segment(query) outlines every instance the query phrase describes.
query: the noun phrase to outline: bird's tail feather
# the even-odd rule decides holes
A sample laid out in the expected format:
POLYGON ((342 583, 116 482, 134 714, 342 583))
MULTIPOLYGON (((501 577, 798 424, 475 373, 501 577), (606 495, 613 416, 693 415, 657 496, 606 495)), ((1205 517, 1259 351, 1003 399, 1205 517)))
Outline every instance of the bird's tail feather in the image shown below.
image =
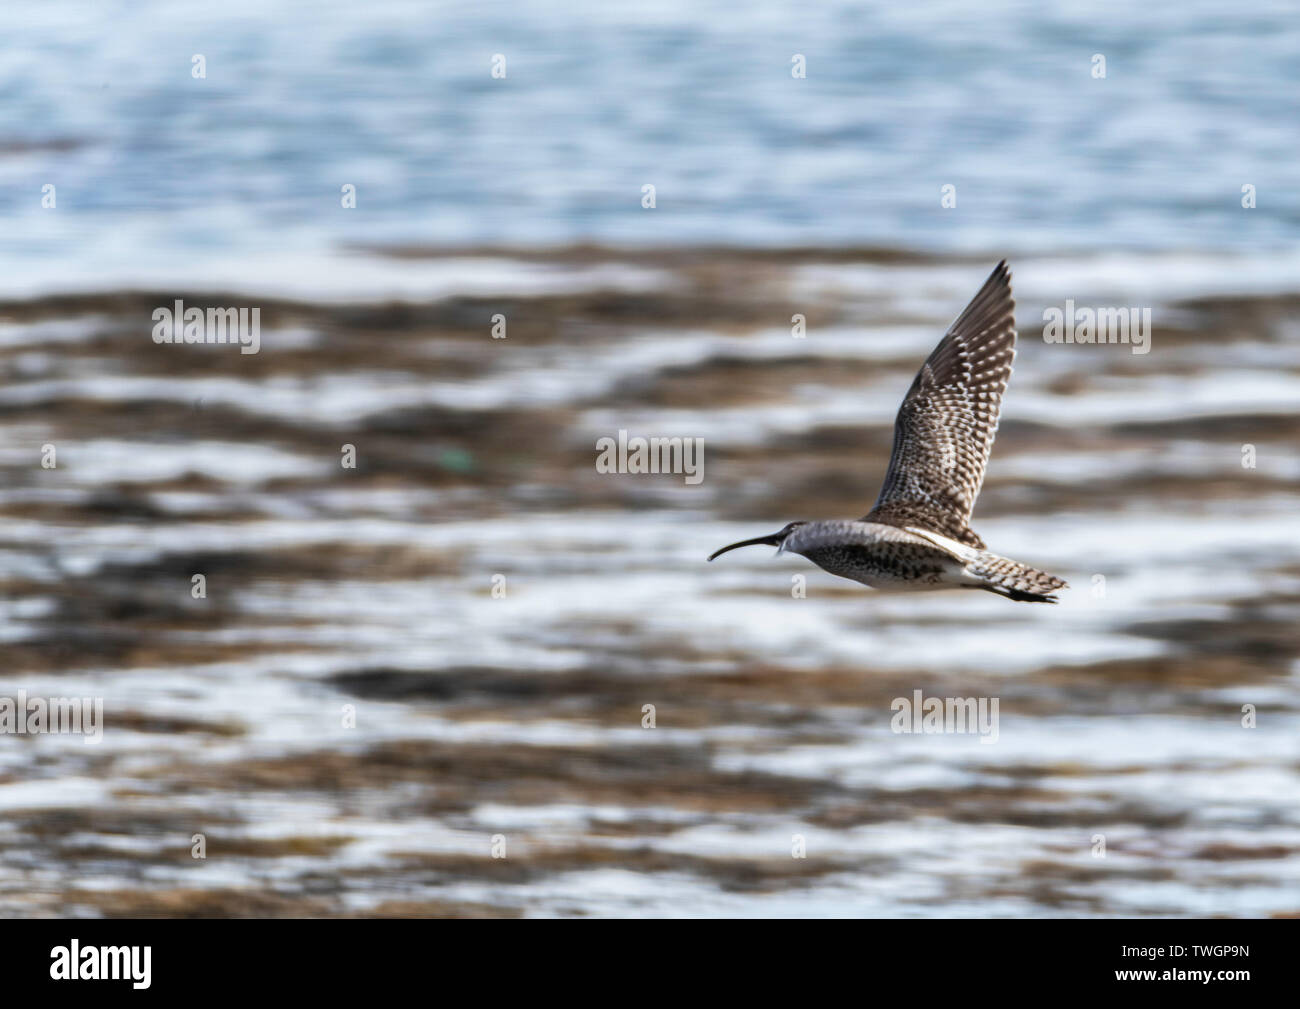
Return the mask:
POLYGON ((968 573, 984 582, 980 587, 1018 601, 1056 602, 1055 590, 1068 587, 1064 580, 1016 561, 1008 559, 986 551, 978 551, 974 559, 968 563, 966 569, 968 573))

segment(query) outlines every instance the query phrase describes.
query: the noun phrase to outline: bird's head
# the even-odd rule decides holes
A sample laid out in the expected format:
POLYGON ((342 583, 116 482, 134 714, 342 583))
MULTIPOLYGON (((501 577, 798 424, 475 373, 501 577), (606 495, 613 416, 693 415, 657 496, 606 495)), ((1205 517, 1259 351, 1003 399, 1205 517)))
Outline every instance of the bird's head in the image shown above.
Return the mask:
POLYGON ((724 547, 714 552, 708 559, 710 561, 727 552, 742 547, 757 545, 769 545, 781 547, 787 538, 794 529, 807 523, 801 520, 791 522, 776 533, 737 542, 724 547))

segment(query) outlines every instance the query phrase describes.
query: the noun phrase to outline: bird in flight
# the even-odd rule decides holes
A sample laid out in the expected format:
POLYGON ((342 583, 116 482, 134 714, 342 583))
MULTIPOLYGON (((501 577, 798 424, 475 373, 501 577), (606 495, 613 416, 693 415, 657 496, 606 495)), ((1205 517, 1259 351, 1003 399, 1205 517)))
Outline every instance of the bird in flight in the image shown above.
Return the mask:
POLYGON ((803 556, 830 573, 883 590, 928 591, 962 588, 989 591, 1016 601, 1056 603, 1055 590, 1067 587, 1065 580, 990 552, 969 523, 996 433, 1002 398, 1012 371, 1016 336, 1009 269, 1005 260, 1000 262, 919 370, 896 416, 891 461, 877 502, 868 514, 857 521, 795 521, 773 534, 737 542, 714 552, 708 560, 743 546, 768 545, 803 556))

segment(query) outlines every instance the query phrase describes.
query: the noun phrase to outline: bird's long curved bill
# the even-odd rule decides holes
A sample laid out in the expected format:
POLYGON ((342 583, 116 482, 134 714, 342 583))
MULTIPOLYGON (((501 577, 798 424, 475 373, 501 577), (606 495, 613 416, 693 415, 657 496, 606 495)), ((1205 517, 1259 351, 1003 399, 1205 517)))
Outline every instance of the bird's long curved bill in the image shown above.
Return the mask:
POLYGON ((743 547, 758 545, 764 545, 779 546, 784 538, 778 533, 737 542, 719 549, 707 558, 710 562, 724 553, 743 547))

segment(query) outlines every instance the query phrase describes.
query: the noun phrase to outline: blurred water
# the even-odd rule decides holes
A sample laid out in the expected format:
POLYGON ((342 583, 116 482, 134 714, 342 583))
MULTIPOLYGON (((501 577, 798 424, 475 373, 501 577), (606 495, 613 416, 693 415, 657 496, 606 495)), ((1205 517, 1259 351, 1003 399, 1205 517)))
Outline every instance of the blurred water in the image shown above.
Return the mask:
POLYGON ((1294 249, 1300 205, 1292 173, 1300 27, 1288 2, 1262 3, 1230 13, 1214 3, 1096 4, 1076 10, 1002 0, 983 4, 602 2, 285 3, 55 2, 11 18, 0 58, 0 205, 9 221, 0 251, 0 292, 154 280, 230 283, 353 273, 334 258, 346 247, 376 243, 466 246, 594 240, 624 244, 838 244, 981 251, 1294 249), (357 210, 340 209, 340 186, 357 186, 357 210), (41 209, 41 186, 57 185, 58 210, 41 209), (957 186, 957 209, 940 209, 940 186, 957 186), (1242 210, 1241 186, 1257 186, 1258 210, 1242 210), (657 186, 656 210, 641 209, 641 186, 657 186), (791 78, 791 57, 807 57, 807 79, 791 78), (1093 53, 1106 55, 1107 78, 1091 77, 1093 53), (190 77, 195 53, 207 58, 207 79, 190 77), (496 53, 507 56, 505 80, 489 76, 496 53))
POLYGON ((0 736, 0 913, 13 914, 1269 915, 1295 913, 1300 871, 1300 546, 1293 532, 1300 481, 1300 197, 1292 183, 1300 28, 1288 5, 1098 5, 1081 14, 1028 4, 535 3, 44 3, 8 20, 0 59, 0 595, 1 693, 104 696, 105 739, 0 736), (894 412, 918 365, 999 255, 1011 255, 1022 339, 976 527, 994 548, 1071 580, 1055 609, 973 594, 881 596, 760 550, 703 562, 718 545, 802 518, 862 515, 884 475, 894 412), (264 309, 261 354, 151 343, 152 306, 204 295, 264 309), (1042 311, 1065 300, 1153 309, 1152 353, 1042 342, 1042 311), (706 439, 705 482, 595 473, 595 440, 619 431, 706 439), (891 733, 890 702, 913 692, 1002 699, 1000 741, 891 733), (507 340, 487 335, 495 312, 510 318, 507 340), (210 838, 210 858, 190 857, 195 832, 210 838), (357 210, 339 207, 342 184, 357 185, 357 210), (1240 207, 1242 184, 1258 186, 1258 209, 1240 207), (642 184, 658 186, 657 209, 640 208, 642 184), (957 185, 957 209, 939 208, 943 184, 957 185), (789 76, 792 54, 807 56, 807 80, 789 76), (507 55, 506 79, 489 77, 492 54, 507 55), (57 185, 57 209, 39 208, 44 184, 57 185))
MULTIPOLYGON (((586 265, 554 265, 549 280, 566 294, 510 294, 511 337, 493 342, 482 327, 498 297, 407 306, 281 302, 253 358, 223 348, 157 347, 148 340, 148 295, 16 302, 0 335, 1 597, 6 665, 0 696, 104 696, 107 722, 101 745, 45 735, 0 744, 0 908, 12 914, 1270 914, 1290 912, 1300 875, 1296 619, 1300 618, 1294 337, 1300 306, 1292 294, 1177 298, 1194 273, 1147 260, 1158 321, 1151 351, 1043 344, 1031 322, 1073 269, 1061 258, 1023 260, 1021 351, 975 525, 995 548, 1070 579, 1058 608, 967 594, 879 595, 759 550, 704 563, 716 546, 795 519, 862 514, 883 472, 895 406, 944 323, 984 273, 962 262, 860 266, 714 256, 704 284, 689 268, 629 264, 661 277, 657 290, 603 288, 586 265), (617 429, 705 438, 705 482, 595 473, 594 443, 617 429), (891 733, 892 698, 928 695, 1000 698, 999 741, 891 733), (797 341, 778 324, 799 304, 828 321, 797 341), (196 831, 212 841, 208 860, 189 858, 196 831), (339 467, 342 443, 358 447, 358 469, 339 467), (497 833, 510 840, 509 860, 488 854, 497 833), (659 709, 654 732, 640 726, 645 703, 659 709), (57 468, 38 465, 45 444, 58 447, 57 468), (207 597, 191 598, 193 573, 207 576, 207 597), (1241 727, 1245 704, 1259 710, 1258 729, 1241 727), (788 857, 797 834, 810 858, 788 857)), ((1103 259, 1074 265, 1077 288, 1099 303, 1120 303, 1135 274, 1103 259)))

